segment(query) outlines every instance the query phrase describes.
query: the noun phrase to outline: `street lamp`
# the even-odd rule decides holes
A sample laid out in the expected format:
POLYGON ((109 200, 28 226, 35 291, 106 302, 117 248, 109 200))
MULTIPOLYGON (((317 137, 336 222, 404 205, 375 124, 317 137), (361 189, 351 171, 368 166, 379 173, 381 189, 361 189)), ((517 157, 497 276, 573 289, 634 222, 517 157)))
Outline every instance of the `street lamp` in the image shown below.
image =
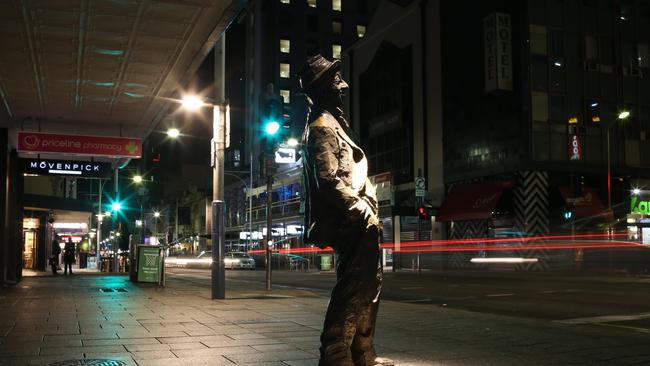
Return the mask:
POLYGON ((176 138, 180 135, 180 131, 176 128, 171 128, 167 130, 167 135, 171 138, 176 138))
POLYGON ((160 212, 159 211, 155 211, 154 213, 154 217, 157 218, 161 217, 160 216, 160 212))
POLYGON ((135 184, 138 184, 142 183, 143 179, 144 178, 140 175, 134 175, 132 179, 135 184))
POLYGON ((197 96, 185 96, 181 103, 184 108, 188 110, 197 110, 204 106, 211 106, 213 109, 213 137, 211 143, 211 165, 213 169, 213 194, 211 220, 212 260, 211 281, 211 299, 225 299, 225 272, 224 261, 225 241, 224 218, 224 151, 227 146, 226 135, 227 126, 229 119, 229 106, 224 104, 222 105, 211 102, 206 103, 197 96))
POLYGON ((608 210, 611 214, 612 210, 611 189, 611 162, 610 139, 610 127, 615 126, 618 120, 626 120, 630 115, 630 111, 624 110, 619 112, 617 119, 613 123, 608 126, 606 130, 607 148, 607 179, 608 201, 608 210))
POLYGON ((295 138, 291 138, 287 141, 287 145, 291 147, 295 147, 299 144, 297 139, 295 138))

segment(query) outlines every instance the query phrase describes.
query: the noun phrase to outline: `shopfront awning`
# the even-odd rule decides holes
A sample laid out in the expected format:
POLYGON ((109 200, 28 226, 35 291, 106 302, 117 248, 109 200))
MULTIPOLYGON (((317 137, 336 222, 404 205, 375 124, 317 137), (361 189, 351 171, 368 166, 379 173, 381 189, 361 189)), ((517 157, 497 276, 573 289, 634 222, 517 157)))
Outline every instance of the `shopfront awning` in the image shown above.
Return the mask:
POLYGON ((490 218, 501 197, 504 188, 508 187, 512 187, 513 183, 509 181, 497 181, 495 182, 484 182, 454 185, 448 194, 436 217, 436 221, 450 221, 473 220, 490 218))
POLYGON ((602 214, 604 209, 603 205, 599 197, 597 192, 594 188, 588 187, 583 188, 581 193, 572 195, 569 186, 559 186, 558 188, 565 202, 567 208, 572 209, 576 218, 583 218, 595 216, 602 214))

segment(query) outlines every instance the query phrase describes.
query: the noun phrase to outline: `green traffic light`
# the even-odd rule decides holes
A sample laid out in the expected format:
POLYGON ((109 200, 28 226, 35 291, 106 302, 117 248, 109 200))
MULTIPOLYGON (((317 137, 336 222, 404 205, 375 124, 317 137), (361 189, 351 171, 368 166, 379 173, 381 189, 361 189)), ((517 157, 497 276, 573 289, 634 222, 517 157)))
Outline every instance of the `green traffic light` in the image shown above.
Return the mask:
POLYGON ((265 126, 265 131, 267 135, 272 136, 276 135, 280 128, 280 124, 276 121, 274 120, 270 120, 272 121, 267 122, 265 126))
POLYGON ((120 203, 118 202, 114 202, 111 206, 112 210, 116 212, 118 212, 120 211, 122 207, 120 203))

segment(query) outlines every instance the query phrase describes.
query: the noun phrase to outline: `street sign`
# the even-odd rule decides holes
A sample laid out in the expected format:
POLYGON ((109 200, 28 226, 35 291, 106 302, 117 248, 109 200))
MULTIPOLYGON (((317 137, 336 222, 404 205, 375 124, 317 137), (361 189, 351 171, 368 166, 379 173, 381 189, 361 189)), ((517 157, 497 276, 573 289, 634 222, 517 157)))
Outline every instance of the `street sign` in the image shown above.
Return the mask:
POLYGON ((43 159, 21 159, 23 167, 23 173, 41 175, 75 176, 76 177, 104 177, 110 175, 112 171, 110 163, 78 161, 43 159))
POLYGON ((103 156, 140 158, 142 151, 142 142, 140 138, 122 137, 71 135, 52 134, 35 132, 28 132, 22 131, 18 133, 18 151, 22 153, 57 153, 77 155, 103 156))
POLYGON ((138 263, 137 261, 138 269, 138 282, 157 283, 159 282, 161 270, 160 265, 160 259, 161 249, 157 246, 148 246, 140 245, 138 248, 138 263))
POLYGON ((278 163, 294 163, 296 160, 296 150, 292 148, 278 148, 275 152, 275 162, 278 163))
POLYGON ((415 196, 418 197, 424 197, 426 196, 426 192, 425 188, 426 184, 425 178, 421 177, 417 177, 415 180, 415 196))

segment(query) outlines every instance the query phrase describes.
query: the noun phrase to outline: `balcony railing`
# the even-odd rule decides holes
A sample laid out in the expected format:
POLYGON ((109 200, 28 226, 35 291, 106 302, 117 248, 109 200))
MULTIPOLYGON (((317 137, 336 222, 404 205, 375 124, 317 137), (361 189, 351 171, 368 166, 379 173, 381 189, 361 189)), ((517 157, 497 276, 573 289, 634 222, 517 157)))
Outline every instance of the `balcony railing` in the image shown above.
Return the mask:
MULTIPOLYGON (((239 215, 235 212, 228 212, 226 219, 226 228, 242 226, 249 222, 249 213, 252 217, 252 222, 264 221, 266 218, 266 205, 261 205, 257 206, 253 206, 250 213, 247 207, 244 215, 239 215)), ((282 218, 292 216, 296 216, 300 214, 300 197, 295 197, 284 201, 273 202, 272 207, 272 215, 274 218, 282 218)))

